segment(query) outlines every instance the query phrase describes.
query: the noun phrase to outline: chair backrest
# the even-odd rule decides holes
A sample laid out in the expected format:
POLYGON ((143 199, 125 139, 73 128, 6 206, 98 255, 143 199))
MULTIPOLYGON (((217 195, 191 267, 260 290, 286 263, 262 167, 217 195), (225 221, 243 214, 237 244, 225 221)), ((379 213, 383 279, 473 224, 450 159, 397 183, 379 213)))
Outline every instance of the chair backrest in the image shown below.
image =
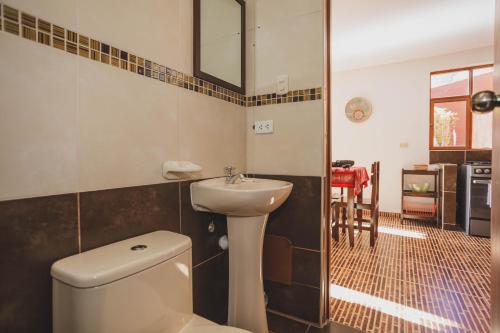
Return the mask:
POLYGON ((371 204, 372 208, 378 206, 379 200, 379 195, 380 173, 380 163, 381 162, 377 161, 372 164, 371 169, 371 183, 372 187, 371 200, 371 204))
MULTIPOLYGON (((378 205, 379 201, 379 194, 380 174, 380 161, 377 161, 371 164, 371 176, 370 181, 372 186, 371 191, 372 189, 371 197, 371 201, 370 203, 372 207, 373 208, 378 205)), ((342 197, 344 193, 344 188, 340 188, 340 192, 341 200, 342 202, 342 197)))

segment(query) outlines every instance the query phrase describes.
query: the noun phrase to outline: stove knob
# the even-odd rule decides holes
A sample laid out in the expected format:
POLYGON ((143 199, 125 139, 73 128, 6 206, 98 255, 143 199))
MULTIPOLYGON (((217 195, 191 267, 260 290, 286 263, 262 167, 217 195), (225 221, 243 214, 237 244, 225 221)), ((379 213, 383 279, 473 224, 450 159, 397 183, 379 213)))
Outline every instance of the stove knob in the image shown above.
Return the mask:
POLYGON ((490 174, 491 173, 491 169, 484 169, 484 173, 486 174, 490 174))
POLYGON ((475 172, 477 174, 482 174, 483 172, 483 170, 481 169, 476 169, 475 172))

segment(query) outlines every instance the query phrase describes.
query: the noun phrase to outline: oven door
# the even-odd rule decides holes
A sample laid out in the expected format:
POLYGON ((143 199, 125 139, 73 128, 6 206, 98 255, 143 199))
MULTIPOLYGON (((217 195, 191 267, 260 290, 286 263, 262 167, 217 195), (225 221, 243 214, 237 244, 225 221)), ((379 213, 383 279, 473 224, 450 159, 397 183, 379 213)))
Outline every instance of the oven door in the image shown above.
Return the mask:
POLYGON ((490 220, 491 216, 491 179, 472 178, 470 204, 470 218, 473 219, 486 220, 490 220))

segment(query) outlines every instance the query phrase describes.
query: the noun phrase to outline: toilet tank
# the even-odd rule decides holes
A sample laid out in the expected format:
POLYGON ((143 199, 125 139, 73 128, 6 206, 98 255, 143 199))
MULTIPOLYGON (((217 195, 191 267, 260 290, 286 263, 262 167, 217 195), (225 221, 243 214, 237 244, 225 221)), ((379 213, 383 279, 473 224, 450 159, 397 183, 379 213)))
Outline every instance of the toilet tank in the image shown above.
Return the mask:
POLYGON ((166 231, 157 231, 85 252, 60 260, 53 264, 51 271, 53 283, 53 333, 138 333, 177 333, 192 317, 192 280, 191 241, 189 237, 166 231))

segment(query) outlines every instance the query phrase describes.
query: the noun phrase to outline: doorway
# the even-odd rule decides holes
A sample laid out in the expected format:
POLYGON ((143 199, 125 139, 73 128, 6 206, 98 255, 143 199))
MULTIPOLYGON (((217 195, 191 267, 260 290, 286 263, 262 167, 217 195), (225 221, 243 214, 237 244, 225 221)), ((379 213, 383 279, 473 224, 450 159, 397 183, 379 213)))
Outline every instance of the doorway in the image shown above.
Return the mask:
MULTIPOLYGON (((407 57, 412 46, 386 45, 385 41, 375 38, 377 29, 382 33, 387 33, 399 26, 400 33, 405 31, 404 21, 425 22, 439 16, 438 12, 451 2, 443 1, 435 9, 430 2, 420 2, 421 8, 414 2, 381 1, 371 7, 358 1, 331 0, 331 30, 329 35, 331 68, 328 78, 331 122, 331 160, 352 160, 369 170, 372 162, 381 160, 381 193, 379 233, 375 246, 370 248, 368 231, 355 232, 355 246, 349 247, 348 234, 341 231, 338 242, 330 236, 329 264, 330 276, 330 320, 361 330, 373 332, 449 331, 497 332, 500 328, 499 319, 490 314, 497 308, 496 301, 499 292, 493 284, 498 282, 500 255, 496 243, 486 238, 472 237, 459 230, 450 230, 417 221, 400 222, 401 168, 412 168, 414 163, 430 164, 429 135, 429 107, 430 73, 439 70, 494 63, 493 20, 491 13, 481 18, 492 26, 485 30, 491 35, 491 44, 482 49, 469 48, 434 54, 421 44, 416 58, 407 57), (344 115, 346 103, 354 97, 363 97, 372 103, 373 112, 365 122, 352 122, 344 115), (365 46, 335 53, 336 44, 340 49, 346 40, 354 40, 365 33, 365 46), (371 49, 374 63, 369 63, 366 56, 355 55, 371 49), (341 35, 335 35, 338 27, 348 21, 357 22, 355 26, 340 27, 341 35), (422 89, 422 94, 405 95, 399 91, 422 89), (363 33, 363 21, 376 28, 363 33), (342 30, 354 30, 350 39, 342 30), (382 12, 386 15, 377 22, 377 15, 382 12), (393 103, 396 107, 384 104, 384 100, 393 103), (394 15, 387 14, 395 8, 394 15), (343 13, 336 16, 336 9, 343 13), (415 112, 409 115, 408 108, 415 112), (423 132, 423 141, 418 132, 423 132)), ((461 0, 449 13, 458 19, 476 5, 461 0)), ((499 237, 493 214, 492 239, 499 237)), ((493 170, 500 160, 493 146, 493 170)), ((481 1, 492 13, 495 2, 481 1)), ((500 124, 492 142, 500 142, 500 124)), ((442 48, 448 47, 448 42, 431 41, 442 48)), ((470 35, 481 33, 470 28, 470 35)))

